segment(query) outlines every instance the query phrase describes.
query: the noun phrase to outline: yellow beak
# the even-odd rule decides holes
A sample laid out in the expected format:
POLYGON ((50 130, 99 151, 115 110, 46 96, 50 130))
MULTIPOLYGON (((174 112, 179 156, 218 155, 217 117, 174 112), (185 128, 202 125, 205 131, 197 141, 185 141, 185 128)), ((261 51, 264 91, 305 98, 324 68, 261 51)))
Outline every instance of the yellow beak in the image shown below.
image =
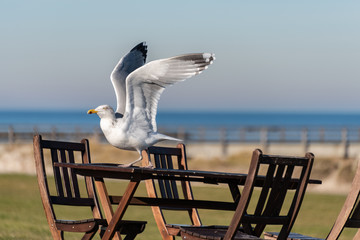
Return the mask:
POLYGON ((98 112, 94 109, 89 109, 91 110, 88 110, 87 114, 93 114, 98 112))

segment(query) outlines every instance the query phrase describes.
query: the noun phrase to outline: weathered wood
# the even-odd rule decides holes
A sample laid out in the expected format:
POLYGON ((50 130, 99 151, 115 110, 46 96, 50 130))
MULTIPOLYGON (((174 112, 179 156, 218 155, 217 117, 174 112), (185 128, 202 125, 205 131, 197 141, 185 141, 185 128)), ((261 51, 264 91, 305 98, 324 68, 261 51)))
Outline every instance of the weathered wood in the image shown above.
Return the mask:
POLYGON ((52 141, 50 140, 42 140, 42 147, 45 148, 50 149, 67 150, 72 149, 70 150, 77 151, 85 151, 85 147, 84 144, 82 144, 70 142, 52 141))
MULTIPOLYGON (((193 170, 182 170, 176 169, 172 170, 160 169, 153 169, 133 167, 131 168, 122 168, 115 164, 62 164, 54 163, 54 166, 63 167, 75 168, 76 173, 82 175, 103 178, 126 179, 137 177, 143 180, 150 179, 169 179, 179 181, 200 182, 212 184, 225 183, 231 183, 239 185, 244 185, 246 178, 246 174, 218 172, 193 170)), ((264 186, 265 176, 258 175, 255 180, 255 186, 260 187, 264 186)), ((296 189, 299 184, 299 179, 291 179, 289 187, 291 189, 296 189)), ((322 180, 310 179, 309 184, 321 184, 322 180)))
MULTIPOLYGON (((154 218, 160 233, 163 240, 172 240, 175 238, 174 237, 170 235, 166 226, 165 222, 163 221, 164 217, 162 212, 158 206, 155 206, 151 208, 153 213, 154 218)), ((151 198, 157 198, 157 192, 156 194, 155 184, 153 179, 149 179, 145 181, 145 183, 146 187, 148 196, 151 198)), ((142 163, 142 167, 149 166, 150 162, 147 151, 143 151, 142 154, 143 159, 142 163)))
POLYGON ((63 233, 55 227, 55 220, 56 219, 52 205, 49 195, 49 189, 47 179, 43 154, 43 150, 40 144, 42 139, 40 135, 34 135, 34 152, 35 164, 37 173, 37 177, 39 188, 40 193, 45 213, 47 220, 53 239, 62 239, 63 233))
MULTIPOLYGON (((71 179, 70 181, 72 185, 72 189, 74 190, 74 194, 75 198, 80 198, 80 192, 79 185, 76 174, 75 175, 74 171, 71 171, 70 175, 71 179)), ((72 151, 68 151, 69 163, 75 163, 74 152, 72 151)), ((89 187, 91 187, 90 185, 89 187)))
POLYGON ((108 225, 109 225, 105 232, 103 236, 103 239, 112 239, 115 233, 115 230, 120 228, 118 227, 122 226, 120 221, 125 213, 130 201, 134 194, 140 182, 138 181, 130 181, 129 185, 128 185, 124 194, 123 197, 119 203, 116 211, 115 212, 108 225))
MULTIPOLYGON (((109 197, 107 189, 105 184, 104 179, 100 178, 95 178, 95 184, 99 194, 101 203, 102 203, 104 213, 108 224, 110 224, 112 218, 114 214, 109 197)), ((115 233, 115 236, 113 236, 115 240, 121 240, 121 237, 119 233, 115 233)))
MULTIPOLYGON (((224 208, 226 204, 219 203, 211 205, 212 204, 206 201, 193 201, 193 197, 189 180, 187 176, 180 178, 175 178, 170 176, 169 171, 174 170, 176 164, 180 170, 186 171, 187 169, 185 146, 184 144, 178 144, 176 148, 152 147, 142 153, 143 159, 143 166, 149 163, 152 158, 156 169, 165 169, 167 173, 161 174, 161 179, 155 180, 156 179, 146 181, 146 186, 148 194, 151 199, 141 199, 147 201, 147 205, 156 198, 156 206, 152 207, 154 217, 163 239, 174 239, 173 234, 179 235, 179 230, 166 226, 166 221, 162 210, 168 209, 182 211, 187 211, 192 224, 198 226, 202 224, 196 207, 205 208, 216 207, 220 207, 224 208), (184 199, 180 199, 178 187, 176 180, 180 180, 180 184, 184 199), (160 196, 156 191, 156 184, 160 190, 160 196), (166 175, 170 179, 162 178, 166 175)), ((228 207, 232 204, 229 202, 228 207)))
MULTIPOLYGON (((259 150, 254 150, 245 184, 239 201, 232 219, 228 227, 224 229, 224 227, 219 228, 215 227, 186 227, 181 230, 181 236, 185 239, 189 240, 208 239, 222 239, 226 240, 235 239, 249 239, 248 236, 236 236, 240 234, 245 233, 251 236, 259 237, 267 225, 280 225, 281 229, 278 238, 280 240, 285 240, 289 234, 297 216, 299 210, 308 184, 314 158, 313 154, 306 154, 305 158, 282 156, 265 155, 259 150), (259 169, 267 168, 264 184, 261 188, 260 196, 257 200, 255 211, 249 214, 248 208, 249 204, 252 199, 252 195, 259 169), (290 207, 287 211, 282 211, 283 204, 287 192, 290 188, 292 179, 297 179, 298 183, 292 198, 290 207), (300 176, 294 175, 294 167, 302 168, 300 176)), ((232 198, 236 199, 237 195, 235 191, 232 198)))
POLYGON ((95 236, 96 230, 95 228, 98 227, 98 226, 94 220, 95 219, 87 219, 85 220, 79 220, 75 221, 71 220, 57 220, 55 221, 56 225, 56 227, 63 230, 63 231, 72 232, 82 232, 86 233, 87 232, 92 232, 95 236))
MULTIPOLYGON (((324 240, 320 238, 316 238, 300 234, 296 233, 290 233, 286 240, 324 240)), ((278 232, 265 232, 264 235, 264 239, 269 240, 277 240, 278 238, 278 232)))
POLYGON ((353 180, 351 189, 340 212, 338 217, 335 222, 328 236, 328 239, 336 239, 342 232, 343 228, 347 227, 356 228, 360 228, 360 218, 359 214, 360 208, 360 203, 358 202, 360 191, 360 165, 359 163, 356 174, 353 180))
MULTIPOLYGON (((178 210, 182 211, 185 210, 189 210, 193 208, 205 209, 220 210, 234 211, 237 205, 233 202, 212 201, 210 200, 201 200, 179 199, 171 199, 151 197, 133 197, 130 202, 129 205, 146 206, 158 206, 164 209, 178 210)), ((109 197, 111 204, 118 204, 121 200, 123 196, 116 196, 110 195, 109 197)))
MULTIPOLYGON (((340 236, 344 228, 357 228, 358 230, 356 234, 353 239, 360 239, 360 204, 359 200, 360 190, 360 165, 359 163, 357 169, 356 174, 353 180, 351 189, 339 214, 335 222, 326 239, 331 240, 338 239, 340 236)), ((295 240, 301 240, 305 239, 314 240, 319 239, 313 237, 295 233, 292 233, 288 239, 295 240)), ((264 234, 266 239, 277 239, 279 234, 280 233, 274 232, 268 232, 264 234)))
POLYGON ((157 155, 164 154, 172 155, 176 155, 180 156, 182 153, 180 148, 163 147, 158 147, 152 146, 154 147, 149 147, 148 150, 150 152, 153 154, 157 155))
MULTIPOLYGON (((284 163, 292 163, 288 159, 293 159, 295 163, 297 158, 273 156, 276 161, 270 161, 267 155, 261 155, 265 159, 262 165, 269 166, 269 163, 276 163, 276 166, 270 165, 268 174, 264 176, 259 176, 257 166, 255 169, 251 168, 255 173, 248 171, 252 174, 240 174, 212 172, 190 170, 178 169, 161 169, 157 168, 153 169, 135 167, 123 168, 116 165, 106 164, 73 164, 55 163, 54 166, 73 168, 76 173, 99 178, 113 178, 137 181, 145 180, 146 186, 150 190, 147 197, 135 197, 125 200, 128 204, 152 206, 153 214, 163 239, 173 239, 172 234, 180 234, 179 229, 169 228, 163 220, 164 217, 161 210, 168 208, 177 209, 181 208, 186 211, 200 207, 209 208, 224 208, 233 209, 241 205, 240 201, 246 199, 242 196, 239 200, 240 192, 235 186, 243 184, 248 185, 252 175, 251 187, 257 187, 264 188, 268 193, 263 195, 272 195, 271 201, 264 201, 264 207, 260 208, 266 210, 267 215, 261 216, 253 216, 249 214, 244 215, 241 223, 246 231, 253 231, 251 224, 255 223, 259 225, 264 224, 287 224, 291 220, 286 216, 275 217, 271 212, 278 213, 284 200, 280 200, 284 195, 279 186, 283 186, 290 189, 304 189, 302 183, 302 179, 307 177, 309 173, 305 171, 306 174, 302 174, 300 179, 289 177, 293 171, 292 165, 285 167, 284 163), (186 199, 186 194, 183 195, 184 199, 176 199, 164 198, 156 193, 155 185, 158 179, 162 179, 187 182, 192 180, 206 183, 210 181, 212 183, 227 183, 230 187, 233 196, 234 202, 226 203, 229 205, 221 205, 222 203, 212 204, 213 201, 202 201, 190 199, 186 199), (273 204, 280 204, 272 209, 267 206, 273 206, 273 204), (278 194, 272 193, 272 191, 278 191, 278 194)), ((142 151, 143 166, 148 166, 149 162, 148 151, 142 151)), ((109 201, 114 203, 121 201, 121 197, 109 196, 109 201)), ((300 160, 298 167, 306 168, 300 160)), ((242 192, 248 194, 253 192, 248 186, 248 191, 242 192)), ((306 155, 311 159, 313 159, 313 155, 306 155)), ((314 180, 314 184, 322 182, 314 180)), ((178 183, 177 186, 187 186, 178 183)), ((259 161, 255 155, 254 159, 259 161)), ((300 196, 295 193, 294 196, 300 196)), ((184 193, 187 193, 187 188, 184 193)))
MULTIPOLYGON (((54 239, 63 239, 64 236, 63 231, 80 232, 84 233, 83 239, 91 239, 96 233, 100 226, 107 226, 106 220, 102 218, 93 182, 92 177, 85 177, 86 192, 85 196, 81 196, 79 188, 80 183, 77 179, 77 176, 72 168, 68 168, 66 164, 75 164, 75 159, 74 152, 80 152, 81 159, 80 162, 85 163, 90 163, 89 145, 87 140, 84 140, 80 143, 73 143, 42 140, 41 135, 34 135, 34 156, 40 193, 45 213, 50 229, 52 235, 54 239), (53 205, 76 206, 82 206, 87 207, 91 210, 94 218, 75 221, 71 220, 59 220, 56 216, 53 205), (45 166, 45 162, 49 162, 53 166, 52 169, 54 174, 56 193, 51 195, 45 166), (50 149, 50 158, 44 158, 43 149, 50 149)), ((134 231, 127 234, 128 239, 133 239, 138 233, 142 232, 146 222, 140 221, 133 221, 131 224, 135 226, 134 231)), ((118 222, 119 230, 123 222, 118 222)), ((129 226, 129 222, 125 223, 129 226)), ((118 239, 121 239, 120 234, 118 239)))
POLYGON ((94 205, 94 201, 93 198, 74 198, 68 197, 54 196, 50 196, 50 201, 51 199, 52 204, 62 205, 73 206, 88 206, 90 207, 94 205))
MULTIPOLYGON (((192 240, 201 240, 205 239, 212 240, 222 240, 227 230, 228 229, 220 227, 216 226, 204 227, 199 227, 195 228, 186 226, 188 227, 181 227, 181 236, 183 239, 192 240)), ((231 238, 234 240, 248 240, 261 239, 261 238, 247 234, 243 232, 237 231, 235 235, 231 238)))

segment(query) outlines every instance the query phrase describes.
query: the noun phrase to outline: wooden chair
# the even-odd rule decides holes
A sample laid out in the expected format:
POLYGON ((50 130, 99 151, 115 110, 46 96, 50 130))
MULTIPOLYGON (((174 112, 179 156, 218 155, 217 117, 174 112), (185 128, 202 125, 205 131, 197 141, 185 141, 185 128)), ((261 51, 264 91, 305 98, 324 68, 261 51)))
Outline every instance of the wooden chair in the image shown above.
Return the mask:
POLYGON ((312 153, 307 153, 305 157, 292 157, 286 156, 264 155, 260 150, 256 149, 253 153, 247 178, 237 207, 229 226, 225 228, 209 227, 194 227, 188 228, 184 226, 181 230, 181 234, 182 238, 187 240, 192 239, 249 239, 248 236, 241 237, 241 232, 254 236, 260 237, 267 225, 277 225, 281 228, 278 239, 284 240, 288 236, 297 216, 305 193, 313 163, 314 157, 312 153), (262 179, 266 180, 260 188, 259 195, 253 194, 257 179, 262 179), (289 207, 284 205, 285 200, 290 203, 289 207), (255 205, 249 207, 250 202, 255 205))
MULTIPOLYGON (((151 162, 155 168, 168 169, 180 169, 184 170, 188 169, 185 148, 185 144, 178 144, 176 148, 156 147, 151 147, 141 153, 143 158, 142 165, 147 167, 151 162)), ((179 199, 180 195, 184 199, 193 199, 193 196, 190 183, 189 181, 181 181, 181 189, 178 188, 175 180, 146 180, 146 186, 147 192, 149 197, 171 199, 179 199)), ((152 206, 153 214, 159 230, 163 239, 174 239, 174 236, 180 236, 180 225, 171 224, 167 224, 164 215, 164 210, 169 210, 184 211, 188 212, 191 224, 195 226, 201 226, 201 221, 197 209, 191 208, 177 208, 173 207, 169 208, 164 207, 152 206)))
MULTIPOLYGON (((51 233, 54 239, 64 239, 64 232, 77 232, 84 233, 82 239, 92 239, 100 227, 107 226, 107 222, 102 216, 95 190, 92 177, 85 177, 83 182, 71 169, 54 167, 53 162, 62 162, 73 163, 80 158, 82 163, 90 163, 90 157, 89 144, 88 140, 84 139, 79 143, 64 142, 43 140, 40 135, 35 135, 33 140, 34 146, 34 153, 38 182, 43 205, 51 233), (86 219, 74 220, 67 220, 59 219, 57 215, 64 215, 64 209, 58 206, 68 206, 87 207, 90 211, 86 219), (54 175, 54 183, 48 179, 48 175, 54 175), (79 187, 83 184, 83 188, 79 187)), ((136 235, 144 230, 146 222, 140 221, 123 221, 116 238, 121 239, 120 233, 126 235, 125 239, 134 239, 136 235)))
MULTIPOLYGON (((356 174, 353 180, 351 189, 339 214, 335 222, 326 239, 329 240, 334 240, 339 238, 344 228, 357 228, 358 230, 355 235, 353 239, 355 240, 360 239, 360 204, 359 200, 360 192, 360 162, 357 168, 356 174)), ((307 239, 311 240, 320 239, 304 235, 295 233, 290 234, 288 239, 298 240, 303 239, 307 239)), ((272 232, 265 232, 265 239, 278 239, 278 233, 272 232)))

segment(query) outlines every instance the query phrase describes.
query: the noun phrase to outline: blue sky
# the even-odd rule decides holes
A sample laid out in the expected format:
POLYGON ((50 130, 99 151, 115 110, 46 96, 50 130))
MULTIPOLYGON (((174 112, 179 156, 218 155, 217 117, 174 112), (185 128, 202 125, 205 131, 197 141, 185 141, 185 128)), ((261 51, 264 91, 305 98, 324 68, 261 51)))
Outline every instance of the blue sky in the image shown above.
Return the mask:
POLYGON ((216 54, 216 62, 200 75, 166 89, 159 102, 159 110, 301 111, 341 111, 360 112, 360 67, 360 2, 356 1, 219 1, 67 1, 13 1, 0 1, 0 109, 88 109, 103 104, 109 104, 115 107, 115 96, 109 77, 113 68, 120 58, 139 42, 146 41, 148 45, 148 61, 190 52, 212 52, 216 54))

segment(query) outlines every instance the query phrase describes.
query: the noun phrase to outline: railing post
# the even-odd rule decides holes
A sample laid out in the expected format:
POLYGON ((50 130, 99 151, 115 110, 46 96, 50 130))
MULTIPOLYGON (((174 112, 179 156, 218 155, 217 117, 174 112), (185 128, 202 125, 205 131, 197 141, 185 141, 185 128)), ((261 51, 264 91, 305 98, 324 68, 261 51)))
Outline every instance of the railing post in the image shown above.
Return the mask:
POLYGON ((73 139, 81 139, 82 133, 82 131, 80 127, 76 126, 74 132, 75 130, 75 133, 73 137, 73 139))
POLYGON ((301 140, 303 148, 305 153, 308 152, 309 143, 308 134, 308 129, 306 128, 305 127, 302 131, 301 136, 301 140))
POLYGON ((99 128, 94 128, 93 132, 93 136, 92 137, 94 142, 99 143, 101 142, 101 131, 99 131, 99 128))
POLYGON ((285 143, 286 141, 286 129, 282 127, 280 130, 280 140, 279 138, 280 142, 285 143))
POLYGON ((227 148, 228 144, 227 133, 227 129, 225 128, 221 128, 220 131, 220 137, 222 153, 222 156, 225 157, 227 156, 227 148))
POLYGON ((349 155, 348 150, 349 152, 349 145, 348 132, 347 128, 343 128, 341 132, 342 138, 342 145, 344 150, 343 154, 343 158, 346 159, 348 159, 349 155))
POLYGON ((321 142, 325 142, 325 129, 323 128, 322 127, 319 131, 319 141, 321 142))
POLYGON ((55 126, 53 126, 51 132, 51 138, 54 140, 58 139, 57 138, 57 130, 55 126))
POLYGON ((240 128, 239 133, 239 139, 240 137, 239 141, 242 142, 246 142, 246 131, 247 131, 245 127, 241 127, 243 128, 240 128))
POLYGON ((9 126, 8 131, 8 140, 10 144, 13 144, 15 140, 15 136, 14 129, 12 126, 9 126))
POLYGON ((205 142, 205 138, 206 134, 205 128, 201 127, 198 131, 199 131, 199 136, 198 134, 199 138, 199 142, 205 142))
POLYGON ((184 128, 183 127, 179 127, 177 131, 177 138, 178 138, 184 141, 185 143, 187 139, 186 138, 186 133, 184 128))
POLYGON ((264 152, 267 152, 269 143, 268 140, 268 129, 264 127, 260 131, 260 143, 264 152))

